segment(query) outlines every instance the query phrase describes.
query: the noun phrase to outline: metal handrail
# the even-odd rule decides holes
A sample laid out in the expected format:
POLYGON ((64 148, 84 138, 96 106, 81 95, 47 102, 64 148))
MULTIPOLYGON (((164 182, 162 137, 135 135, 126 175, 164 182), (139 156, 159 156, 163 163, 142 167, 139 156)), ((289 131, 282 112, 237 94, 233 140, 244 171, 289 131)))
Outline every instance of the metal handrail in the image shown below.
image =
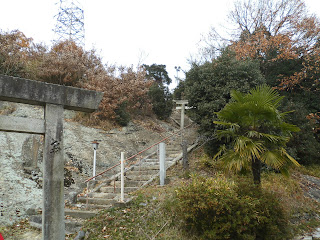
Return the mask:
MULTIPOLYGON (((190 124, 182 129, 181 129, 175 133, 165 138, 164 138, 158 142, 153 144, 147 148, 139 152, 124 160, 124 162, 125 162, 141 154, 146 151, 162 142, 163 142, 172 137, 179 134, 179 133, 188 128, 192 125, 194 124, 192 123, 190 124)), ((113 166, 98 174, 92 177, 91 177, 84 182, 86 183, 97 177, 102 175, 107 172, 120 165, 121 163, 120 161, 119 163, 113 166)))

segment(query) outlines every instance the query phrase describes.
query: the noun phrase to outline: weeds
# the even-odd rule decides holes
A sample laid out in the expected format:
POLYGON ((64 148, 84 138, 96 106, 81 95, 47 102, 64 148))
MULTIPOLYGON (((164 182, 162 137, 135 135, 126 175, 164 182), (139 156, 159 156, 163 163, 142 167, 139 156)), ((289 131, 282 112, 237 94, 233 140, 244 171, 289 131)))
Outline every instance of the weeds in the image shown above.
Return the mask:
MULTIPOLYGON (((184 172, 180 163, 166 172, 171 182, 162 188, 155 183, 132 194, 134 198, 130 205, 123 208, 112 208, 101 211, 99 215, 86 221, 83 230, 88 233, 86 239, 95 240, 108 239, 171 240, 227 239, 254 239, 258 236, 262 239, 290 239, 294 235, 310 231, 320 225, 318 214, 319 205, 313 201, 305 197, 299 182, 300 173, 295 170, 290 179, 272 171, 263 173, 261 189, 257 190, 252 183, 251 174, 245 172, 238 175, 224 174, 215 163, 205 156, 201 150, 189 155, 190 172, 184 172), (200 162, 210 162, 204 164, 200 162)), ((20 230, 13 226, 14 231, 20 230)))
POLYGON ((291 239, 293 235, 313 229, 320 225, 318 214, 318 205, 313 201, 305 197, 300 185, 298 172, 293 172, 291 179, 273 171, 263 172, 261 189, 254 189, 250 172, 243 172, 238 175, 224 173, 216 162, 204 155, 203 151, 200 149, 189 156, 190 170, 185 172, 180 164, 168 170, 167 175, 171 183, 163 187, 153 185, 134 193, 134 201, 126 208, 115 208, 103 211, 99 216, 88 221, 85 226, 85 230, 90 232, 88 239, 139 239, 143 240, 160 239, 180 240, 211 239, 253 239, 260 237, 259 239, 291 239))
POLYGON ((301 173, 308 175, 310 175, 316 177, 320 177, 320 165, 315 164, 311 164, 313 165, 303 166, 301 169, 301 173))
POLYGON ((85 225, 84 230, 89 232, 88 239, 139 239, 143 240, 158 239, 184 239, 181 235, 177 234, 176 225, 173 221, 174 217, 174 213, 168 211, 169 207, 168 206, 164 207, 166 196, 169 196, 173 194, 173 189, 163 188, 154 186, 151 188, 147 188, 137 192, 135 198, 129 206, 125 208, 114 208, 101 212, 97 217, 90 220, 85 225))

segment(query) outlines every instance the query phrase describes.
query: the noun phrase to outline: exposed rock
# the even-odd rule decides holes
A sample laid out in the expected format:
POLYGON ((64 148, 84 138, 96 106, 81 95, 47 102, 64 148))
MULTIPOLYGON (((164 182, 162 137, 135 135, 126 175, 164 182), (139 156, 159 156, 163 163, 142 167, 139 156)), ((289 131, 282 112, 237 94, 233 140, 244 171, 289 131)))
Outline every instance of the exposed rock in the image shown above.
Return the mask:
MULTIPOLYGON (((79 194, 86 187, 85 180, 92 176, 93 162, 93 148, 91 144, 93 140, 99 140, 99 147, 97 151, 97 155, 96 174, 120 162, 120 153, 125 152, 126 158, 157 142, 165 136, 169 135, 173 128, 169 124, 159 121, 148 124, 135 124, 131 122, 127 127, 105 131, 98 129, 86 127, 78 123, 69 120, 64 123, 65 178, 65 194, 67 202, 73 202, 74 193, 79 194)), ((18 220, 29 215, 30 211, 35 211, 42 207, 42 178, 43 137, 39 135, 5 132, 0 132, 0 160, 1 164, 0 173, 0 209, 2 217, 0 217, 0 225, 6 225, 18 220)), ((28 117, 42 119, 44 118, 44 112, 42 107, 23 104, 0 102, 0 114, 22 117, 28 117)), ((104 175, 105 178, 119 172, 120 167, 116 167, 111 171, 104 175)), ((68 118, 74 117, 75 112, 65 111, 65 117, 68 118)), ((155 147, 146 151, 145 156, 157 150, 155 147)), ((100 182, 102 177, 97 177, 96 183, 100 182)), ((133 158, 129 161, 136 161, 138 158, 133 158)))
POLYGON ((39 189, 36 182, 25 175, 23 167, 22 148, 24 143, 30 135, 26 134, 10 133, 0 132, 0 150, 1 148, 0 157, 1 162, 0 175, 0 196, 1 210, 0 225, 7 224, 11 224, 22 217, 26 216, 26 209, 35 208, 42 205, 42 189, 39 189))
POLYGON ((76 204, 77 200, 77 197, 78 193, 76 192, 70 192, 68 195, 67 199, 65 200, 69 203, 67 204, 76 204))
MULTIPOLYGON (((309 197, 318 202, 320 202, 320 178, 315 177, 313 176, 305 175, 301 174, 299 178, 300 178, 300 183, 301 187, 304 192, 305 196, 309 197)), ((320 228, 317 228, 314 232, 307 234, 303 236, 298 236, 293 239, 295 240, 301 240, 316 239, 320 238, 320 228)), ((306 219, 301 219, 301 215, 299 221, 304 220, 302 221, 308 220, 312 218, 318 217, 319 218, 318 214, 316 212, 314 213, 307 213, 302 217, 306 219)))
POLYGON ((320 178, 315 177, 307 175, 301 175, 301 183, 305 192, 305 195, 319 202, 320 202, 320 178))
POLYGON ((73 240, 81 240, 85 239, 85 232, 81 230, 82 231, 79 231, 75 239, 73 240))

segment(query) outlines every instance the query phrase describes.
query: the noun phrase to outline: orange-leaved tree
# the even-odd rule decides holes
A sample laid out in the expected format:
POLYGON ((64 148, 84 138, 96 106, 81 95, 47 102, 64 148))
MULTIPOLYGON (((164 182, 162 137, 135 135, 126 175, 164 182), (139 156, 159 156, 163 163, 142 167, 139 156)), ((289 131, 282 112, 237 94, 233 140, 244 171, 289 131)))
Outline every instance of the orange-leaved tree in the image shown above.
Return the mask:
POLYGON ((87 51, 72 41, 64 41, 56 43, 49 49, 46 45, 35 44, 31 38, 27 38, 22 32, 16 30, 8 33, 4 33, 0 32, 0 74, 10 75, 58 84, 85 88, 98 91, 103 91, 104 95, 99 110, 90 117, 97 121, 105 119, 113 120, 117 120, 121 114, 134 115, 147 114, 151 113, 152 109, 151 103, 148 94, 149 89, 153 81, 146 80, 146 72, 142 67, 135 70, 131 67, 127 67, 107 66, 103 64, 101 58, 94 49, 87 51))
MULTIPOLYGON (((105 66, 105 72, 98 75, 94 75, 88 74, 88 79, 81 84, 82 87, 90 89, 104 92, 104 96, 100 105, 100 110, 94 115, 101 119, 108 119, 119 120, 119 115, 124 114, 134 115, 147 114, 151 113, 152 107, 148 96, 148 92, 151 82, 146 81, 144 69, 139 69, 135 71, 131 68, 111 66, 105 66)), ((128 122, 124 121, 124 122, 120 119, 122 125, 124 125, 128 122)))
POLYGON ((277 65, 284 63, 288 65, 293 62, 290 67, 291 69, 284 68, 283 71, 278 70, 279 89, 307 88, 315 90, 320 85, 318 80, 320 73, 320 46, 319 42, 320 36, 320 20, 315 16, 309 14, 303 0, 272 0, 268 1, 262 0, 254 1, 250 1, 236 2, 234 9, 229 16, 232 22, 237 24, 238 38, 231 41, 231 46, 239 59, 243 59, 250 58, 259 60, 262 72, 266 75, 270 73, 277 65))
POLYGON ((0 32, 0 72, 1 74, 14 76, 23 77, 26 75, 26 64, 32 48, 32 39, 26 37, 23 33, 18 30, 14 30, 10 32, 0 32))

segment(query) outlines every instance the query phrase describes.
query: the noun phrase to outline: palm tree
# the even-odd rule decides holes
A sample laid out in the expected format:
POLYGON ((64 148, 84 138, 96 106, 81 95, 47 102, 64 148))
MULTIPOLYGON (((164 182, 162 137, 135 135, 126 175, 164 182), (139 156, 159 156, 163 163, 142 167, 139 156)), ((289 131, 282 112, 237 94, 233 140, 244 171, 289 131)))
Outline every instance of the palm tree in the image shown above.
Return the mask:
POLYGON ((287 168, 289 164, 300 165, 297 161, 286 152, 285 147, 291 136, 291 132, 295 132, 301 130, 296 126, 285 122, 285 117, 289 112, 282 113, 277 109, 282 98, 276 91, 266 85, 256 87, 246 94, 236 91, 231 91, 231 100, 220 112, 216 113, 220 121, 213 122, 223 127, 223 130, 217 130, 216 135, 219 140, 224 139, 228 143, 221 146, 219 151, 214 158, 224 161, 225 166, 229 169, 238 171, 251 165, 254 183, 260 185, 261 181, 261 167, 262 163, 279 170, 284 173, 287 173, 287 168))

